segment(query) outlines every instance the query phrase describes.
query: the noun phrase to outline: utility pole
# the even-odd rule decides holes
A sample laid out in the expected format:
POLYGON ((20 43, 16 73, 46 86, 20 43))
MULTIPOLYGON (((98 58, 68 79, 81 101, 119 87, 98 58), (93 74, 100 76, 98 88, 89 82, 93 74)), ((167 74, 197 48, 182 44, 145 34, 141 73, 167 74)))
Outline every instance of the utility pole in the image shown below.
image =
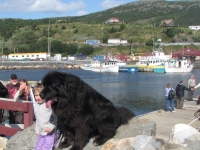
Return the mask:
POLYGON ((4 45, 4 41, 2 41, 2 55, 3 53, 4 45))
POLYGON ((50 58, 51 54, 50 42, 49 31, 50 25, 50 21, 49 19, 48 32, 48 52, 47 57, 50 58))

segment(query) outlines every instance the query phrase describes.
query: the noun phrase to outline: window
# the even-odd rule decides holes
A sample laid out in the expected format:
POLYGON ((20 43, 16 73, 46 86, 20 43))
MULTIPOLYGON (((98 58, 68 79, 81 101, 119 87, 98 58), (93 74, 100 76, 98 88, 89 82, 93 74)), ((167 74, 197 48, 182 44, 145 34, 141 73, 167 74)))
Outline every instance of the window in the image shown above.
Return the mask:
POLYGON ((29 55, 26 56, 29 57, 29 55))
POLYGON ((31 55, 31 57, 34 57, 34 55, 31 55))
POLYGON ((24 55, 21 56, 24 57, 24 55))

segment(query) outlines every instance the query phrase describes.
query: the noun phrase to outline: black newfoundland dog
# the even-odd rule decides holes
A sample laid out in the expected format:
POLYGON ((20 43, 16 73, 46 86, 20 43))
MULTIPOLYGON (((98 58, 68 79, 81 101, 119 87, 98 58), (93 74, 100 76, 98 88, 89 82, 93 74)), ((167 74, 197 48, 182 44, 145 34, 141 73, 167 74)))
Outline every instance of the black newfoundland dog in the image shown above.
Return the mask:
POLYGON ((40 96, 45 99, 47 103, 51 103, 51 107, 57 116, 58 120, 58 123, 63 125, 65 132, 64 136, 64 140, 60 144, 59 148, 64 148, 70 146, 72 146, 70 150, 82 150, 89 141, 89 139, 94 137, 93 143, 96 145, 101 145, 111 138, 116 134, 116 131, 120 125, 128 123, 131 118, 135 116, 131 111, 123 107, 115 107, 112 102, 107 99, 91 87, 78 77, 74 75, 62 72, 53 71, 48 73, 43 77, 42 82, 45 88, 41 91, 40 96))

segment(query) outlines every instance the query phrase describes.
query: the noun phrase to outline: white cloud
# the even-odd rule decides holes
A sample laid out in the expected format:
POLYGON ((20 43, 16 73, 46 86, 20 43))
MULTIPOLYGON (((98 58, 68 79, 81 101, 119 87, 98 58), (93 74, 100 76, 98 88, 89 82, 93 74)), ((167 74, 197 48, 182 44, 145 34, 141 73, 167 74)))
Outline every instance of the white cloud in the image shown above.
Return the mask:
POLYGON ((71 0, 71 2, 65 3, 61 2, 61 0, 7 0, 3 2, 0 2, 0 12, 52 12, 61 13, 71 11, 79 10, 85 8, 86 6, 82 0, 79 0, 75 1, 71 0))
POLYGON ((76 12, 77 13, 72 16, 80 16, 88 14, 88 12, 83 10, 80 10, 76 12))
POLYGON ((111 8, 124 4, 124 2, 123 1, 111 0, 104 0, 101 4, 101 6, 105 8, 106 9, 111 8))

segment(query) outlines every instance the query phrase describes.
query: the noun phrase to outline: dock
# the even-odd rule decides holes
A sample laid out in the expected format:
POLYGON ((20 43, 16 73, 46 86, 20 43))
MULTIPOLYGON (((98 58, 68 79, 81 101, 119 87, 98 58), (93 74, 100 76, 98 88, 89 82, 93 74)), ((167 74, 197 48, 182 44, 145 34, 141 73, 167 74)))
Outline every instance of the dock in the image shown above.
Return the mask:
POLYGON ((149 119, 155 122, 156 124, 156 138, 164 139, 167 142, 169 140, 169 136, 175 124, 189 124, 193 127, 196 128, 200 127, 200 122, 199 120, 194 121, 197 118, 194 115, 195 112, 200 109, 200 105, 196 105, 196 101, 189 101, 185 100, 184 103, 183 109, 175 109, 175 113, 170 112, 168 113, 164 110, 160 110, 156 111, 140 116, 138 116, 139 120, 140 118, 145 119, 149 119), (193 120, 194 122, 192 122, 193 120))

